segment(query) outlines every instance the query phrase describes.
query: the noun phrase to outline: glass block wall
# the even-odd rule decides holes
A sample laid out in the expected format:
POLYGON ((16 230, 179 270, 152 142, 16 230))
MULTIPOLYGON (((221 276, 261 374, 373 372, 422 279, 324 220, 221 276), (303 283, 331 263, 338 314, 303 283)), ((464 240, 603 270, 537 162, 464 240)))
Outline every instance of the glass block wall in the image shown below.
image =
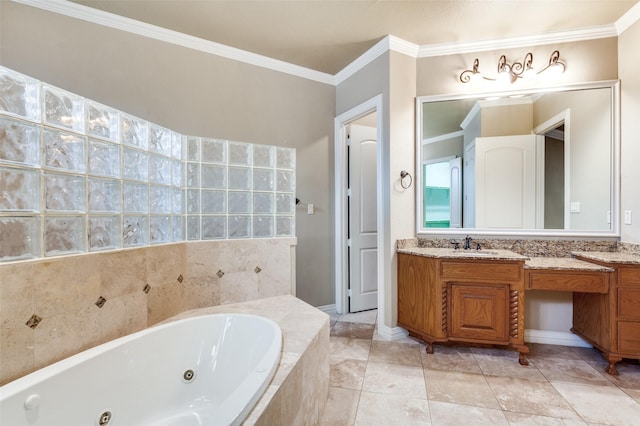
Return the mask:
POLYGON ((284 237, 295 236, 295 149, 187 136, 73 94, 0 66, 0 261, 5 261, 157 244, 188 240, 284 237))

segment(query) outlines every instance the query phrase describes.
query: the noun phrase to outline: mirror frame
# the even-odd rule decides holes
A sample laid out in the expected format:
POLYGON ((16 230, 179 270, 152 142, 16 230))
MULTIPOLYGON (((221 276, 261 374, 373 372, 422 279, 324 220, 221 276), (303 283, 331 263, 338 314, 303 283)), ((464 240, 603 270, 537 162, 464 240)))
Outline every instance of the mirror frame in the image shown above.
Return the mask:
POLYGON ((415 181, 416 215, 416 237, 453 236, 463 236, 469 234, 500 237, 509 236, 540 237, 587 237, 605 239, 619 239, 620 235, 620 119, 620 80, 607 80, 603 81, 558 86, 542 87, 496 92, 484 92, 460 94, 420 96, 416 97, 416 177, 415 181), (469 99, 482 99, 494 97, 501 97, 554 92, 569 91, 600 88, 611 88, 612 121, 611 132, 611 179, 610 186, 611 228, 607 230, 576 230, 514 229, 463 228, 423 228, 423 218, 422 163, 423 103, 469 99))

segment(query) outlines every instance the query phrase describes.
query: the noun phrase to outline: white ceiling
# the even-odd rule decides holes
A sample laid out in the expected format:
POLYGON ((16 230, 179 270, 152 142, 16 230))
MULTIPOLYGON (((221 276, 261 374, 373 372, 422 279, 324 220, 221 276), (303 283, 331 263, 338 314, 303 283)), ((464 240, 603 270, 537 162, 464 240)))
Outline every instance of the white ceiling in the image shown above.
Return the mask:
POLYGON ((201 38, 330 74, 335 74, 357 58, 385 36, 390 34, 418 45, 488 41, 514 37, 529 36, 615 24, 638 0, 354 0, 71 0, 77 3, 201 38))

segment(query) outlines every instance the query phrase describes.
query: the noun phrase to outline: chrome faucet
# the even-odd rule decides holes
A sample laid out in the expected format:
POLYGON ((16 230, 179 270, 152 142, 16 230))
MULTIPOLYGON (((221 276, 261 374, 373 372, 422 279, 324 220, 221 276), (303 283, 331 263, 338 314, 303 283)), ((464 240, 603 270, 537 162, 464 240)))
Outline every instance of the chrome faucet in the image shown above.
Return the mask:
POLYGON ((467 235, 465 238, 464 247, 465 250, 467 250, 471 249, 471 243, 472 239, 471 237, 467 235))

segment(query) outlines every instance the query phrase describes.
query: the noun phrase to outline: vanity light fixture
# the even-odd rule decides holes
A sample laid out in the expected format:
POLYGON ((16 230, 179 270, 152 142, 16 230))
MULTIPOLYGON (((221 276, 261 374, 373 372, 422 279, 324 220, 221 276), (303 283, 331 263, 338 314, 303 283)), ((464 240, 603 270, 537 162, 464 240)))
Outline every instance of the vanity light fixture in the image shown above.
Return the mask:
POLYGON ((560 54, 558 50, 554 50, 550 56, 548 65, 538 71, 533 66, 533 56, 530 52, 526 54, 522 62, 517 61, 512 63, 507 62, 505 54, 499 58, 497 68, 497 76, 493 78, 483 75, 479 70, 479 59, 475 59, 471 68, 464 71, 460 74, 459 79, 462 83, 475 83, 482 80, 494 81, 501 85, 506 85, 514 83, 519 79, 530 82, 536 82, 537 76, 543 73, 548 74, 562 74, 565 69, 565 64, 560 59, 560 54))

